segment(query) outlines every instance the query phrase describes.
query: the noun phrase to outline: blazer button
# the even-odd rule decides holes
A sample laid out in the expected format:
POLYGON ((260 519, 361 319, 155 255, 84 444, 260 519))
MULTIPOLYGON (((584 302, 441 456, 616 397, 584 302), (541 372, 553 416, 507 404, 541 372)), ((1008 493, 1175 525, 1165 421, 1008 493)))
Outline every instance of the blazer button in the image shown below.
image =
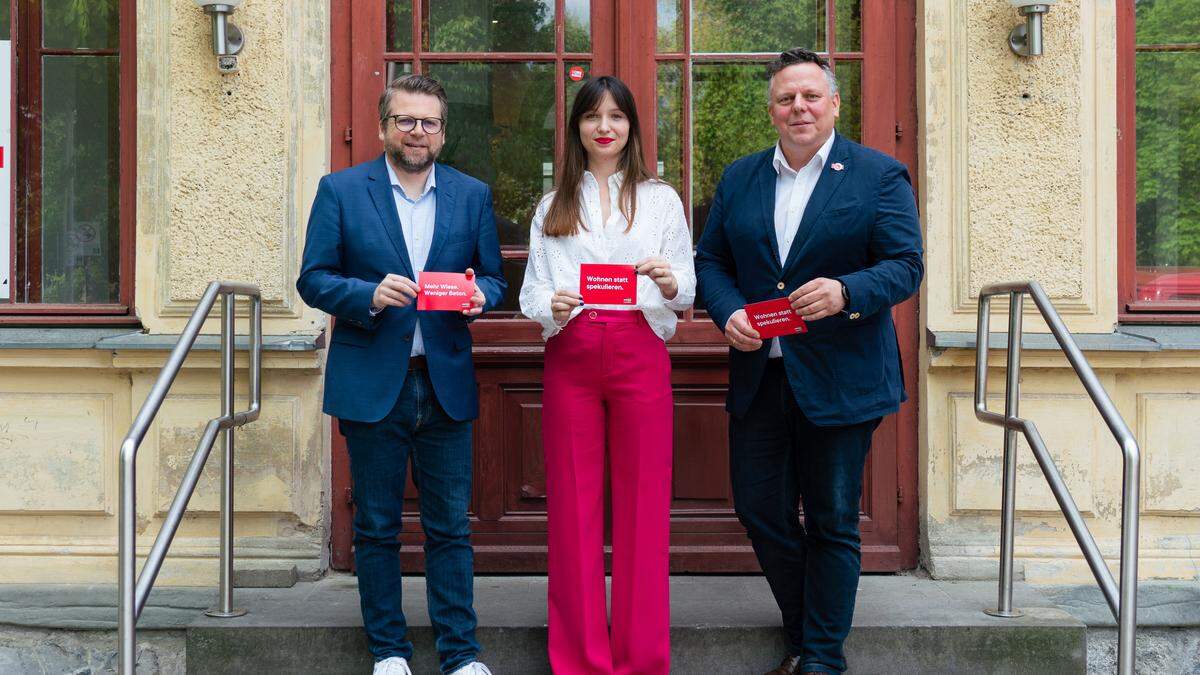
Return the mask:
POLYGON ((786 285, 782 281, 777 284, 777 289, 780 290, 784 290, 786 285))
POLYGON ((860 318, 860 313, 856 312, 849 314, 849 319, 852 320, 856 320, 860 318))

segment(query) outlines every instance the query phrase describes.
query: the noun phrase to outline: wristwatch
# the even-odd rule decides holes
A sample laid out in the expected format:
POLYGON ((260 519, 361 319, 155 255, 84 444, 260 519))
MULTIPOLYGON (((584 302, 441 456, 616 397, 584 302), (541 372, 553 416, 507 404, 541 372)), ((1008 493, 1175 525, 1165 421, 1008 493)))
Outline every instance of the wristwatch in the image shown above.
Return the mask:
POLYGON ((842 296, 848 305, 850 300, 850 296, 847 288, 844 282, 838 279, 841 289, 842 296))

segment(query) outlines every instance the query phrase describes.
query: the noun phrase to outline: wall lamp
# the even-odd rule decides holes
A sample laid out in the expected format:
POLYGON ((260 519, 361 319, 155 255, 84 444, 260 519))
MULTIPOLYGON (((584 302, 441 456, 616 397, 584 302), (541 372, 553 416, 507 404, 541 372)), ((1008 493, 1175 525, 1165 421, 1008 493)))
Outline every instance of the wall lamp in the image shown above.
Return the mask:
POLYGON ((1043 52, 1042 25, 1042 17, 1057 0, 1008 0, 1024 18, 1025 22, 1012 29, 1009 36, 1009 46, 1014 53, 1021 56, 1040 56, 1043 52))
POLYGON ((238 68, 237 54, 241 51, 244 44, 244 38, 241 30, 228 20, 229 15, 233 12, 242 4, 243 0, 194 0, 195 4, 212 17, 212 27, 213 51, 216 56, 218 71, 224 74, 237 72, 238 68))

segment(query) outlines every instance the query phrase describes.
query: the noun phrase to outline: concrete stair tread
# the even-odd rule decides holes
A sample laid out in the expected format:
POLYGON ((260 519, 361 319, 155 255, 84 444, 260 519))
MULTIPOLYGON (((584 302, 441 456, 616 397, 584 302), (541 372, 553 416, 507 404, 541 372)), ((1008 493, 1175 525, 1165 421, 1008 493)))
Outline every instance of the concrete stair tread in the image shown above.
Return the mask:
MULTIPOLYGON (((846 646, 852 673, 1007 673, 1030 672, 1083 673, 1086 665, 1086 625, 1023 583, 1014 590, 1014 605, 1027 613, 1019 619, 991 618, 981 610, 996 604, 995 582, 946 582, 906 576, 867 576, 861 580, 854 626, 846 646)), ((356 580, 348 576, 334 576, 315 583, 301 583, 290 589, 239 589, 235 604, 251 612, 235 619, 196 618, 188 628, 188 671, 200 673, 264 672, 369 673, 370 660, 361 628, 356 580)), ((757 674, 775 666, 784 649, 778 611, 763 577, 709 577, 672 577, 672 673, 712 673, 715 662, 733 665, 722 672, 757 674)), ((545 660, 546 581, 544 577, 477 577, 475 584, 475 601, 484 660, 498 673, 549 673, 545 660)), ((426 611, 424 579, 416 577, 403 580, 405 609, 415 647, 414 672, 436 672, 433 638, 426 611)))

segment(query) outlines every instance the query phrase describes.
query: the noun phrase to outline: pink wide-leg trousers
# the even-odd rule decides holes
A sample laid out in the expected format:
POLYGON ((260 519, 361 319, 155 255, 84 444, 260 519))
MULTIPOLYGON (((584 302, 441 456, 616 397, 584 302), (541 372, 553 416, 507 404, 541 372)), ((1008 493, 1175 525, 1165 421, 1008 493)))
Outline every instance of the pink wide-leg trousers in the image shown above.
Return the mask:
POLYGON ((543 410, 543 432, 548 510, 548 581, 549 659, 555 675, 666 675, 669 670, 669 575, 668 558, 671 488, 673 413, 669 358, 663 341, 651 330, 640 311, 586 310, 546 345, 543 410), (604 480, 606 463, 611 470, 612 537, 612 595, 611 628, 606 610, 604 551, 604 480))

